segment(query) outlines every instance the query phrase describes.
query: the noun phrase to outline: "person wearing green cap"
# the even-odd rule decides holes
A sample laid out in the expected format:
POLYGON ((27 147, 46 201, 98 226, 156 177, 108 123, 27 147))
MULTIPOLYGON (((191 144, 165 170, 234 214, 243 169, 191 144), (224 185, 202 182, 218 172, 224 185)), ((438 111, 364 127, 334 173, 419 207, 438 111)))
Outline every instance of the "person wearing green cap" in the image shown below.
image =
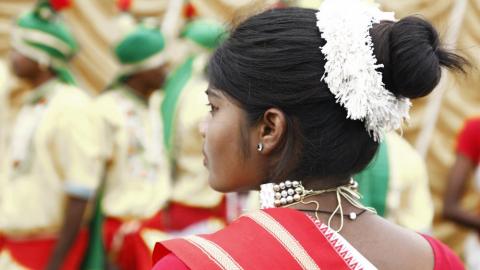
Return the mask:
POLYGON ((2 269, 77 269, 82 259, 87 240, 87 231, 83 226, 85 211, 89 201, 95 194, 99 183, 94 177, 99 168, 95 160, 97 139, 92 131, 94 118, 90 111, 91 101, 85 92, 74 86, 73 78, 67 67, 67 63, 75 54, 78 47, 72 35, 57 15, 50 2, 40 0, 33 10, 24 14, 17 19, 12 35, 11 65, 15 75, 26 82, 31 86, 13 123, 11 138, 1 167, 2 174, 0 194, 0 237, 4 247, 0 247, 0 264, 2 269))
POLYGON ((172 193, 167 214, 171 224, 170 231, 176 231, 177 235, 181 235, 213 232, 225 226, 226 220, 226 201, 224 196, 210 188, 208 184, 208 172, 203 165, 202 144, 202 138, 198 128, 202 121, 209 113, 207 105, 208 101, 204 91, 209 87, 205 75, 205 70, 207 62, 213 49, 221 43, 226 34, 224 26, 214 21, 203 19, 198 19, 190 22, 182 29, 181 40, 186 58, 172 73, 167 80, 164 88, 165 94, 161 109, 161 113, 164 126, 164 143, 172 168, 173 182, 172 193))
POLYGON ((162 86, 166 76, 165 40, 158 27, 146 20, 127 34, 114 48, 114 53, 121 66, 119 74, 109 88, 96 99, 94 106, 98 119, 98 133, 101 139, 101 157, 104 170, 103 175, 98 174, 97 179, 103 179, 104 183, 101 210, 106 219, 103 225, 103 237, 105 249, 112 263, 121 269, 151 269, 151 252, 140 237, 145 230, 165 230, 163 211, 170 193, 170 171, 162 146, 162 125, 159 113, 162 92, 158 91, 162 86))

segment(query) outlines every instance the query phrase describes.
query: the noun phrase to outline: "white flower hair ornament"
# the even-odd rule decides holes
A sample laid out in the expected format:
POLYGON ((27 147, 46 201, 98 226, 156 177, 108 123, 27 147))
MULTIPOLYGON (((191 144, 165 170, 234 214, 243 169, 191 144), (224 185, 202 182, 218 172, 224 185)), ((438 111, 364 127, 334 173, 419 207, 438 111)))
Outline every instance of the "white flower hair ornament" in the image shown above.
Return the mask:
POLYGON ((326 59, 325 72, 322 79, 326 84, 338 103, 346 109, 348 119, 363 121, 367 130, 374 141, 381 141, 385 132, 401 128, 403 121, 408 120, 411 103, 409 99, 395 96, 385 88, 382 78, 382 73, 376 70, 384 65, 378 64, 374 54, 372 38, 369 31, 374 23, 378 23, 383 20, 396 21, 393 12, 383 12, 370 3, 360 0, 324 0, 316 14, 317 18, 317 26, 326 44, 320 48, 326 59))

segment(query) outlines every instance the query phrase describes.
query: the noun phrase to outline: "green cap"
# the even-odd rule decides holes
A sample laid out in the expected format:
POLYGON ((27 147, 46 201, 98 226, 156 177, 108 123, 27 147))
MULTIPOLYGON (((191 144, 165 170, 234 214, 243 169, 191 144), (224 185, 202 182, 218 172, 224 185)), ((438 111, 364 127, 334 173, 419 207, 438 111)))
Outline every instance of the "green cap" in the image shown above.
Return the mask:
POLYGON ((207 49, 212 49, 217 47, 224 41, 227 36, 226 28, 221 24, 215 21, 204 19, 199 19, 191 22, 187 24, 182 32, 181 36, 190 40, 207 49))
POLYGON ((163 64, 165 61, 165 57, 162 52, 163 52, 165 45, 165 40, 163 35, 159 29, 158 26, 145 24, 140 24, 136 29, 128 34, 115 46, 114 51, 116 57, 123 66, 122 75, 132 74, 137 71, 154 67, 163 64))
POLYGON ((15 27, 12 34, 12 46, 21 53, 30 58, 42 64, 50 66, 57 74, 60 79, 68 83, 73 83, 73 78, 66 68, 67 62, 75 55, 78 50, 78 46, 73 36, 66 26, 58 16, 48 2, 40 1, 34 9, 24 14, 17 19, 15 27))

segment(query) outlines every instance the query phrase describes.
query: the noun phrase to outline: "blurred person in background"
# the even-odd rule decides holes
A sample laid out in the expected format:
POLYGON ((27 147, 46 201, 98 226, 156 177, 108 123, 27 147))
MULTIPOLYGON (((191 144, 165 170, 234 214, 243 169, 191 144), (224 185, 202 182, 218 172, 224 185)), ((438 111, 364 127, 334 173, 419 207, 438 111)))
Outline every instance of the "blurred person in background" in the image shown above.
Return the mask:
POLYGON ((224 195, 213 190, 208 184, 208 172, 203 165, 202 140, 198 127, 208 114, 207 100, 204 92, 209 87, 205 74, 206 65, 213 50, 223 41, 225 33, 224 27, 216 21, 204 19, 195 19, 186 24, 182 31, 180 43, 175 53, 181 53, 185 58, 184 62, 175 68, 165 85, 165 97, 162 103, 161 111, 164 127, 164 143, 172 168, 173 186, 168 211, 171 230, 183 234, 209 233, 217 230, 225 226, 226 216, 226 204, 224 195))
POLYGON ((85 92, 75 87, 73 78, 67 67, 69 61, 77 52, 77 43, 56 12, 65 6, 69 1, 39 1, 32 10, 22 15, 16 20, 12 35, 12 50, 10 59, 13 71, 17 77, 29 84, 30 88, 12 125, 13 129, 1 169, 2 173, 0 196, 0 263, 0 269, 78 269, 87 243, 87 231, 85 227, 85 210, 90 200, 95 194, 99 183, 95 176, 99 170, 96 144, 97 140, 92 131, 94 119, 90 109, 90 99, 85 92))
POLYGON ((121 269, 151 269, 151 252, 142 237, 143 230, 166 230, 164 211, 171 192, 170 170, 162 143, 162 121, 159 113, 163 92, 159 91, 163 84, 167 73, 164 35, 160 32, 158 23, 152 19, 145 19, 129 31, 115 46, 114 53, 121 66, 119 74, 110 87, 97 97, 94 103, 94 110, 98 118, 97 134, 99 133, 103 173, 96 176, 97 181, 103 180, 101 210, 105 218, 103 226, 103 238, 106 251, 112 264, 121 269))
POLYGON ((472 118, 465 121, 464 125, 457 137, 456 150, 456 159, 452 166, 448 175, 448 183, 445 195, 443 213, 444 217, 461 225, 474 230, 467 238, 465 242, 465 249, 464 253, 466 264, 469 269, 480 269, 480 241, 479 237, 480 227, 480 213, 478 208, 477 211, 469 211, 462 207, 461 201, 471 179, 473 178, 474 182, 473 186, 480 195, 480 174, 478 169, 478 165, 480 161, 480 118, 472 118))
POLYGON ((366 205, 370 206, 376 209, 378 214, 386 219, 403 227, 427 234, 431 229, 434 212, 432 200, 429 188, 428 177, 425 163, 421 157, 413 147, 403 138, 395 132, 390 132, 385 135, 385 140, 380 144, 378 152, 370 164, 366 169, 353 178, 359 182, 359 191, 363 195, 362 202, 366 205))

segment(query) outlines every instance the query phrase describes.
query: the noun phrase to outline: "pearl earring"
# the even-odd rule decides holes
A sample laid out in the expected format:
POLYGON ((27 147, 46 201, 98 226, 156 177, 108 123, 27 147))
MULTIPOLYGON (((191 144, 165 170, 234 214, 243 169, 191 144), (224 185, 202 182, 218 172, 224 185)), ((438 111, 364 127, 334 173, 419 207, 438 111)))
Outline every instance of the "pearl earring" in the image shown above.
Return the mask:
POLYGON ((258 143, 257 146, 257 150, 258 152, 262 152, 264 147, 262 143, 258 143))

